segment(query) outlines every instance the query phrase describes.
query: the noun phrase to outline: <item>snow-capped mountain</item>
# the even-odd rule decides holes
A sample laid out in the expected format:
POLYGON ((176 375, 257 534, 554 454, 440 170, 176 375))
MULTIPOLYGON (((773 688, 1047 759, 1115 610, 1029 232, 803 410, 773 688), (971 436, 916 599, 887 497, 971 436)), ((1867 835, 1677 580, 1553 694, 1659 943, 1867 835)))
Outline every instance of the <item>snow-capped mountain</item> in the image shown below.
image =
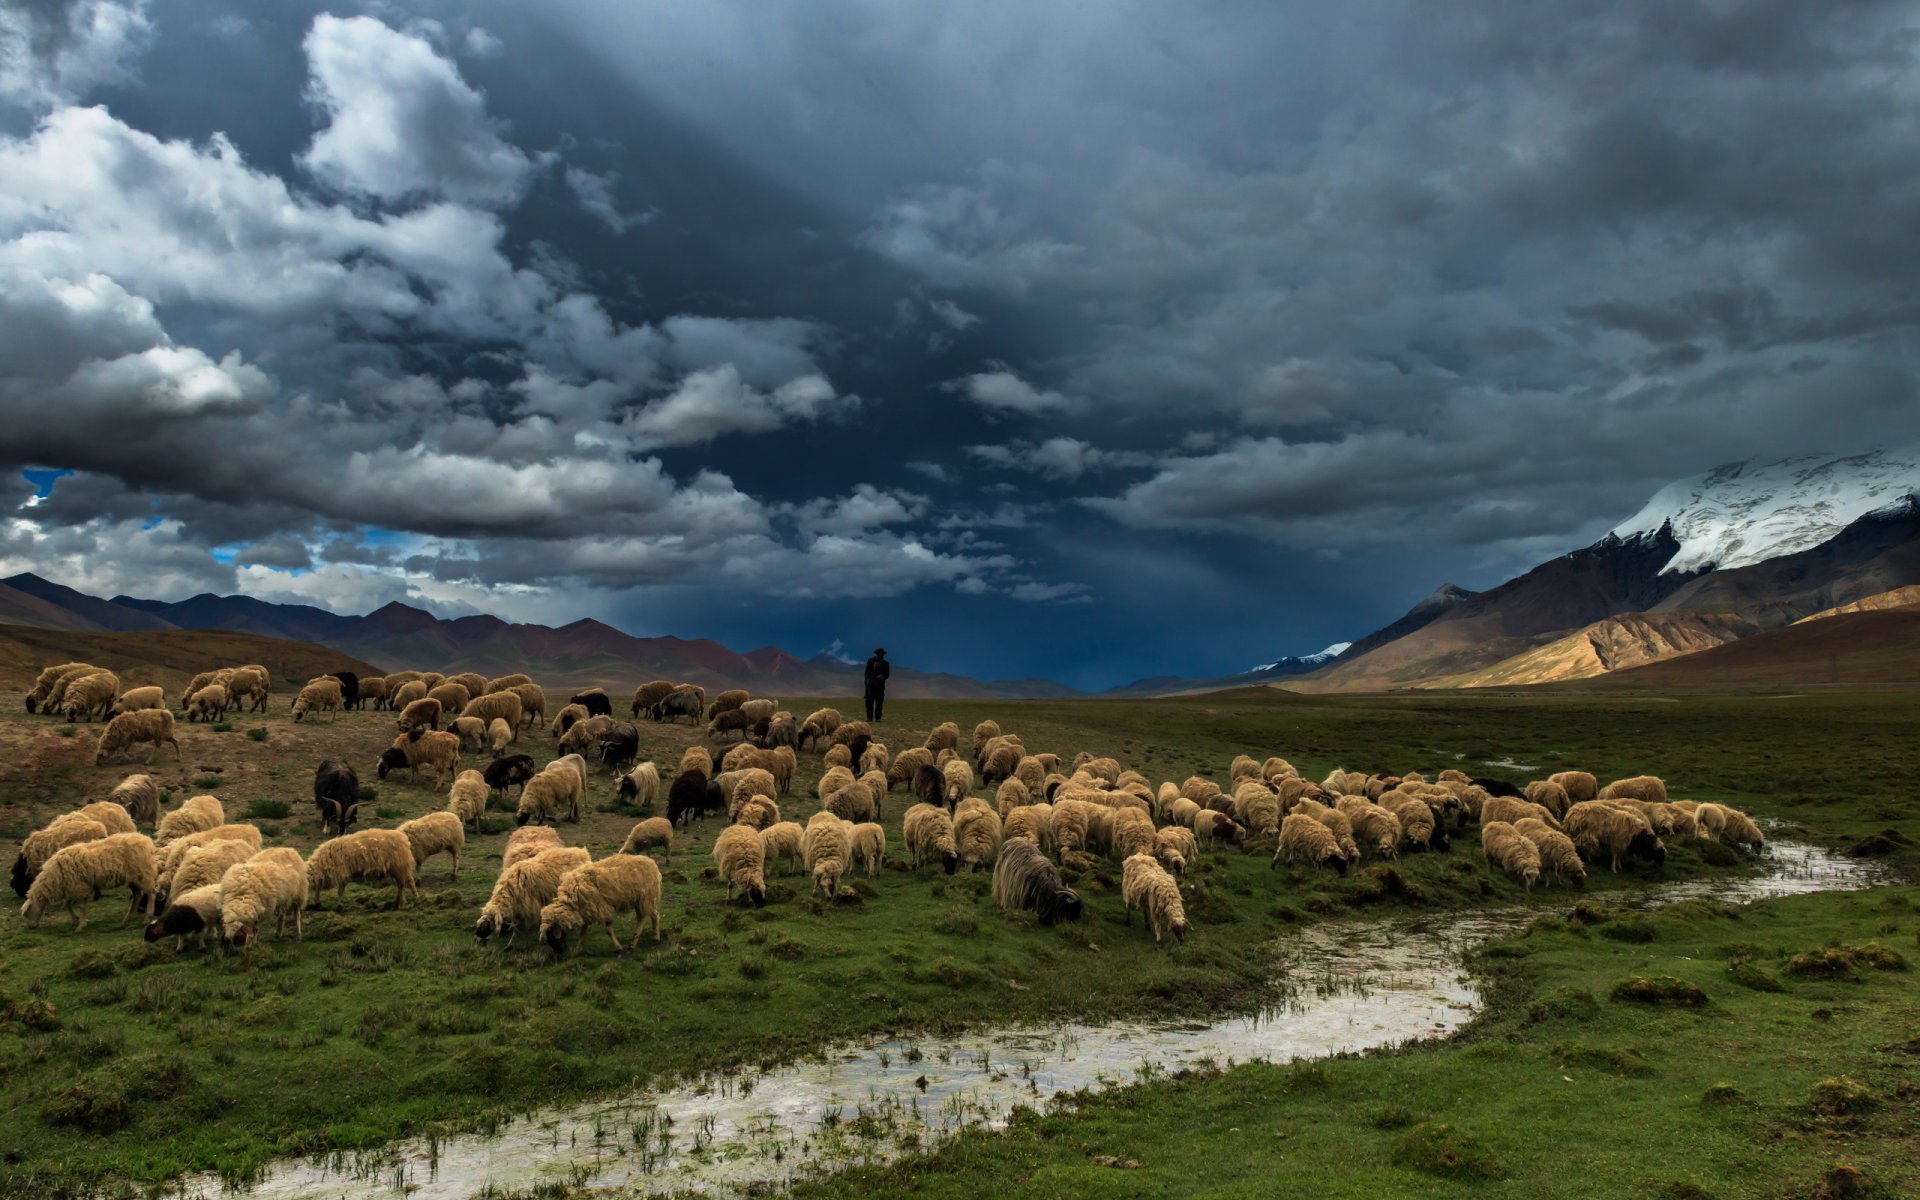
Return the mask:
POLYGON ((1655 533, 1668 524, 1680 548, 1662 568, 1662 574, 1742 567, 1805 550, 1824 542, 1858 518, 1920 490, 1920 446, 1845 456, 1802 455, 1769 462, 1737 462, 1667 486, 1656 493, 1641 511, 1611 531, 1622 540, 1655 533))
POLYGON ((1352 642, 1338 642, 1312 654, 1297 656, 1284 656, 1274 661, 1249 668, 1246 674, 1250 675, 1281 670, 1298 671, 1321 666, 1337 657, 1351 646, 1352 642))

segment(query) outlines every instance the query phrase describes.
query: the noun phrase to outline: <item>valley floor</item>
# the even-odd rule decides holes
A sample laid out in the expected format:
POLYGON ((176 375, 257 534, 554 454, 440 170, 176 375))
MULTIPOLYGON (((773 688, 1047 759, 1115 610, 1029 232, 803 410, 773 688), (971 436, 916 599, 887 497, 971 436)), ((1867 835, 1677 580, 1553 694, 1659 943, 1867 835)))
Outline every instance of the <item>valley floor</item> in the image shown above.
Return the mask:
MULTIPOLYGON (((706 820, 676 847, 667 875, 664 942, 618 958, 598 933, 558 963, 533 946, 477 947, 468 931, 491 885, 512 816, 496 812, 452 880, 443 858, 428 867, 420 906, 394 913, 389 892, 357 889, 309 914, 305 942, 265 942, 246 957, 148 947, 103 898, 83 934, 1 920, 0 1193, 10 1197, 147 1188, 186 1172, 215 1171, 241 1181, 274 1156, 361 1147, 718 1067, 779 1060, 850 1035, 1113 1013, 1170 1016, 1254 1005, 1269 980, 1272 941, 1297 925, 1368 912, 1534 903, 1544 918, 1526 938, 1482 956, 1496 1003, 1463 1043, 1298 1068, 1257 1067, 1130 1088, 825 1189, 1002 1187, 1015 1194, 1459 1194, 1426 1160, 1483 1161, 1486 1194, 1627 1195, 1810 1195, 1843 1158, 1890 1185, 1910 1178, 1913 1122, 1910 977, 1850 968, 1860 982, 1792 977, 1785 959, 1829 940, 1914 949, 1913 893, 1899 890, 1774 902, 1737 915, 1690 911, 1578 924, 1566 890, 1525 894, 1481 869, 1476 844, 1336 876, 1267 867, 1268 850, 1214 853, 1189 877, 1194 937, 1169 947, 1122 921, 1116 868, 1104 864, 1081 880, 1089 920, 1048 930, 994 908, 986 874, 952 877, 905 869, 898 792, 888 799, 889 867, 833 904, 808 898, 795 874, 762 911, 726 905, 707 854, 720 824, 706 820), (1642 1008, 1609 1000, 1614 982, 1633 974, 1673 974, 1706 990, 1704 1009, 1642 1008), (1809 1088, 1831 1074, 1859 1079, 1871 1099, 1817 1112, 1809 1088), (1784 988, 1776 994, 1727 983, 1728 960, 1746 955, 1784 988), (1742 1094, 1729 1104, 1702 1105, 1703 1090, 1724 1081, 1742 1094), (1092 1166, 1095 1154, 1140 1161, 1140 1171, 1092 1166)), ((1301 697, 1258 695, 1157 701, 895 702, 881 739, 902 749, 937 721, 995 718, 1037 750, 1107 753, 1159 780, 1224 775, 1235 753, 1282 754, 1315 779, 1334 767, 1433 771, 1449 766, 1518 780, 1578 766, 1606 777, 1653 771, 1682 798, 1722 800, 1785 823, 1806 839, 1883 855, 1913 876, 1920 800, 1906 773, 1920 696, 1721 698, 1301 697)), ((175 797, 210 790, 274 841, 308 850, 319 840, 308 797, 314 762, 349 756, 369 783, 392 716, 371 712, 294 726, 279 696, 271 713, 235 718, 230 732, 182 725, 185 761, 155 766, 175 797)), ((89 733, 16 713, 0 720, 0 830, 14 839, 140 768, 87 766, 89 733)), ((617 809, 604 776, 566 841, 610 853, 637 814, 617 809)), ((363 825, 388 825, 443 806, 444 795, 391 778, 363 810, 363 825)), ((1747 869, 1716 847, 1674 847, 1666 879, 1747 869)), ((643 754, 670 765, 697 731, 643 724, 643 754)), ((820 760, 805 754, 784 815, 806 821, 820 760)), ((1598 909, 1645 879, 1599 871, 1586 899, 1598 909)), ((517 747, 550 759, 552 739, 529 736, 517 747)))

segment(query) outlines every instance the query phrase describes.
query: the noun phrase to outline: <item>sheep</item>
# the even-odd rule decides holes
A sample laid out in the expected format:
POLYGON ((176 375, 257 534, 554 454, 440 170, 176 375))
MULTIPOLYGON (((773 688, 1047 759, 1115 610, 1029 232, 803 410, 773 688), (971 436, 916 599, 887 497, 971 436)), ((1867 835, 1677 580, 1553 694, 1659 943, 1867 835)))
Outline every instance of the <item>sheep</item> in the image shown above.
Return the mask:
POLYGON ((1560 785, 1568 796, 1569 804, 1597 799, 1599 795, 1599 785, 1595 776, 1585 771, 1563 771, 1551 775, 1548 781, 1560 785))
POLYGON ((951 875, 957 871, 959 859, 951 817, 944 808, 922 803, 908 809, 903 819, 902 835, 910 854, 913 866, 916 870, 938 856, 946 874, 951 875))
POLYGON ((1051 831, 1053 840, 1063 857, 1069 853, 1082 852, 1089 849, 1089 830, 1096 806, 1083 801, 1063 798, 1051 806, 1051 831))
POLYGON ((547 850, 560 848, 563 844, 556 830, 546 826, 530 826, 516 829, 509 837, 503 850, 502 871, 517 863, 547 850))
POLYGON ((1265 779, 1258 761, 1243 753, 1233 758, 1229 770, 1229 783, 1236 784, 1243 779, 1265 779))
POLYGON ((1122 890, 1128 925, 1135 907, 1145 912, 1158 944, 1162 939, 1162 927, 1178 941, 1183 941, 1190 927, 1185 915, 1177 883, 1150 853, 1137 853, 1125 858, 1123 865, 1122 890))
POLYGON ((481 771, 469 769, 461 772, 452 783, 445 811, 457 817, 464 826, 471 826, 475 831, 479 831, 481 818, 485 811, 489 790, 481 771))
POLYGON ((480 695, 498 694, 519 686, 533 682, 531 677, 523 673, 514 673, 487 680, 481 690, 480 695))
POLYGON ((428 686, 424 681, 417 679, 398 684, 391 689, 387 697, 389 709, 397 712, 403 710, 406 706, 427 696, 428 686))
POLYGON ((813 879, 813 891, 819 891, 830 901, 837 895, 839 881, 851 860, 851 824, 830 812, 822 811, 814 814, 805 828, 803 843, 803 866, 813 879))
POLYGON ((1665 848, 1644 816, 1636 812, 1614 807, 1601 800, 1574 805, 1568 809, 1562 830, 1571 837, 1582 856, 1593 862, 1603 853, 1610 859, 1611 871, 1619 872, 1623 857, 1643 858, 1659 866, 1664 864, 1665 848))
POLYGON ((242 823, 218 826, 181 837, 156 850, 156 900, 172 894, 174 877, 192 849, 230 841, 241 842, 255 852, 262 847, 262 834, 256 826, 242 823))
POLYGON ((764 698, 755 698, 747 701, 740 706, 739 711, 746 716, 750 725, 756 727, 765 722, 770 722, 778 707, 776 700, 764 698))
POLYGON ((1596 798, 1602 800, 1617 798, 1628 798, 1657 803, 1667 803, 1668 797, 1666 785, 1658 776, 1642 775, 1614 781, 1601 790, 1596 798))
POLYGON ((767 750, 748 744, 742 743, 728 751, 722 761, 722 770, 729 771, 750 768, 759 768, 771 774, 781 795, 787 794, 790 788, 792 776, 797 764, 791 751, 767 750))
POLYGON ((406 836, 413 852, 416 875, 421 873, 426 860, 438 854, 449 854, 452 864, 450 878, 457 881, 460 857, 465 845, 465 821, 457 812, 437 811, 403 823, 397 830, 406 836))
MULTIPOLYGON (((83 680, 91 681, 103 675, 113 679, 111 691, 116 693, 120 690, 118 680, 111 672, 99 667, 86 668, 65 673, 55 682, 47 694, 43 708, 48 715, 69 713, 67 697, 83 680)), ((93 682, 80 689, 90 702, 99 690, 99 683, 93 682)))
POLYGON ((1298 773, 1294 766, 1287 760, 1278 756, 1272 756, 1263 761, 1260 767, 1260 776, 1269 781, 1285 777, 1298 777, 1298 773))
POLYGON ((1195 814, 1193 828, 1197 844, 1204 848, 1211 845, 1215 839, 1223 837, 1237 845, 1244 844, 1247 830, 1225 814, 1207 810, 1195 814))
POLYGON ((889 791, 896 785, 903 784, 912 789, 918 771, 923 767, 931 767, 933 754, 920 747, 915 747, 903 751, 894 757, 887 770, 889 791))
MULTIPOLYGON (((946 763, 942 769, 945 801, 950 810, 973 790, 974 781, 972 768, 964 759, 954 758, 946 763)), ((954 733, 957 739, 957 728, 954 733)))
POLYGON ((478 751, 487 747, 487 726, 477 718, 457 717, 448 723, 448 730, 458 738, 462 750, 478 751))
POLYGON ((121 694, 111 716, 126 712, 166 708, 164 691, 161 687, 153 685, 132 688, 121 694))
POLYGON ((328 759, 321 762, 316 768, 313 785, 314 804, 322 823, 322 832, 344 833, 354 823, 360 798, 357 774, 350 764, 341 759, 328 759))
POLYGON ((391 882, 396 886, 395 909, 404 908, 406 895, 410 892, 417 898, 414 852, 409 838, 398 830, 370 829, 339 836, 323 842, 314 850, 307 863, 308 887, 315 895, 333 888, 337 900, 343 902, 346 888, 350 882, 372 883, 391 882))
POLYGON ((523 754, 501 756, 487 763, 481 771, 491 793, 496 791, 504 794, 507 789, 513 787, 522 787, 535 774, 535 764, 531 756, 523 754))
POLYGON ((547 704, 544 690, 540 685, 531 682, 516 685, 506 690, 518 698, 521 705, 521 719, 512 723, 516 737, 519 728, 522 724, 537 728, 538 724, 545 719, 547 704))
POLYGON ((517 729, 522 723, 525 710, 520 698, 515 692, 509 690, 493 692, 471 699, 460 711, 458 715, 477 718, 490 725, 494 719, 500 719, 517 729))
POLYGON ((957 724, 951 721, 947 721, 935 726, 929 733, 923 744, 928 751, 937 753, 943 750, 957 750, 960 734, 957 724))
POLYGON ((1586 882, 1586 869, 1572 840, 1563 833, 1551 829, 1536 818, 1525 818, 1512 824, 1516 831, 1533 843, 1538 853, 1542 873, 1583 888, 1586 882))
POLYGON ((48 858, 30 885, 20 913, 28 929, 36 928, 50 908, 64 907, 74 920, 73 933, 84 929, 87 918, 86 907, 103 892, 122 885, 130 888, 131 902, 122 923, 151 896, 157 883, 153 840, 139 833, 121 833, 64 847, 48 858))
POLYGON ((887 844, 885 829, 882 825, 872 822, 865 822, 852 825, 850 832, 850 848, 853 863, 861 867, 867 877, 872 878, 883 863, 887 844))
POLYGON ((1765 837, 1757 824, 1745 813, 1740 810, 1725 806, 1720 806, 1724 815, 1724 822, 1719 835, 1727 844, 1750 850, 1758 855, 1765 849, 1765 837))
POLYGON ((1108 842, 1110 853, 1122 861, 1135 854, 1151 853, 1155 840, 1155 829, 1150 815, 1145 810, 1126 808, 1113 811, 1108 842))
POLYGON ((736 889, 755 907, 764 907, 767 900, 764 876, 764 851, 759 831, 740 825, 729 825, 718 835, 712 852, 717 871, 727 882, 727 901, 733 900, 736 889))
POLYGON ((158 782, 149 774, 132 774, 123 779, 109 794, 109 802, 119 805, 135 824, 143 823, 151 827, 157 823, 160 799, 158 782))
POLYGON ((171 875, 156 871, 156 894, 162 898, 178 896, 201 887, 218 884, 228 868, 253 856, 261 847, 256 840, 227 837, 185 846, 177 857, 171 858, 171 875))
POLYGON ((677 688, 656 702, 649 713, 654 721, 675 721, 682 716, 686 716, 693 725, 700 723, 704 709, 704 692, 699 688, 688 685, 677 688))
POLYGON ((747 737, 750 727, 750 723, 745 715, 737 709, 729 709, 721 712, 710 720, 705 732, 706 737, 711 740, 718 740, 722 737, 736 737, 743 740, 747 737))
POLYGON ((388 707, 389 683, 386 677, 363 677, 358 681, 359 707, 365 709, 370 703, 375 710, 388 707))
POLYGON ((1284 860, 1289 863, 1302 862, 1316 866, 1330 866, 1341 875, 1346 874, 1350 860, 1340 847, 1334 834, 1325 824, 1306 814, 1294 813, 1283 818, 1270 870, 1284 860))
POLYGON ((582 788, 577 772, 564 768, 556 770, 553 763, 523 785, 516 811, 516 823, 523 826, 531 821, 550 823, 565 813, 570 821, 577 821, 582 788))
POLYGON ((996 721, 989 719, 977 723, 972 732, 970 746, 971 752, 977 755, 987 742, 994 738, 1002 735, 1001 727, 996 721))
POLYGON ((1718 841, 1725 829, 1727 822, 1728 809, 1720 805, 1712 803, 1700 803, 1693 811, 1698 835, 1703 840, 1718 841))
POLYGON ((631 718, 637 719, 644 713, 650 713, 656 704, 675 689, 675 684, 665 680, 654 680, 641 685, 633 694, 630 711, 631 718))
POLYGON ((776 779, 771 772, 755 766, 732 772, 734 782, 728 793, 731 807, 736 808, 751 796, 760 796, 775 802, 779 793, 776 779))
POLYGON ((1347 813, 1352 824, 1356 842, 1375 857, 1382 858, 1397 857, 1397 849, 1404 831, 1397 817, 1387 809, 1367 803, 1362 808, 1347 813))
POLYGON ((1551 828, 1558 829, 1562 827, 1560 818, 1546 806, 1526 800, 1494 795, 1483 802, 1479 818, 1483 825, 1490 822, 1511 823, 1525 817, 1537 817, 1551 828))
POLYGON ((1052 820, 1052 806, 1044 803, 1028 805, 1010 810, 1003 819, 1003 846, 1005 840, 1017 836, 1027 837, 1039 845, 1045 845, 1053 841, 1052 820))
POLYGON ((1644 804, 1642 810, 1654 826, 1656 833, 1685 837, 1697 837, 1699 832, 1697 820, 1693 812, 1675 802, 1664 804, 1644 804))
POLYGON ((156 845, 163 847, 178 838, 214 828, 225 823, 224 807, 217 798, 211 795, 197 795, 182 803, 180 807, 163 815, 156 829, 155 836, 156 845))
POLYGON ((1249 782, 1233 795, 1234 817, 1239 824, 1245 826, 1250 836, 1277 834, 1282 812, 1279 799, 1262 785, 1249 782))
POLYGON ((49 857, 70 845, 104 839, 110 833, 101 822, 77 813, 69 813, 58 816, 46 826, 28 835, 12 869, 11 885, 18 896, 24 899, 34 879, 49 857))
POLYGON ((1028 806, 1032 801, 1032 797, 1025 785, 1016 778, 1009 778, 1001 782, 996 792, 996 808, 1003 820, 1009 812, 1015 808, 1028 806))
POLYGON ((1524 785, 1523 794, 1526 800, 1546 808, 1555 819, 1560 818, 1572 802, 1570 795, 1562 785, 1551 780, 1537 780, 1524 785))
POLYGON ((668 788, 668 819, 678 827, 683 821, 690 825, 692 821, 708 813, 723 810, 727 803, 725 794, 715 787, 703 772, 687 770, 678 775, 668 788))
POLYGON ((301 688, 292 703, 293 720, 298 724, 308 712, 325 712, 330 714, 329 721, 335 720, 344 703, 344 692, 339 680, 327 676, 308 683, 301 688))
POLYGON ((40 711, 45 706, 53 687, 64 678, 97 672, 99 668, 84 663, 70 662, 45 668, 37 676, 34 685, 29 691, 25 699, 25 709, 30 714, 40 711))
POLYGON ((1188 865, 1198 860, 1198 847, 1190 829, 1170 827, 1157 830, 1154 835, 1152 853, 1169 870, 1177 875, 1182 874, 1188 865))
POLYGON ((1443 824, 1427 802, 1417 797, 1394 791, 1383 795, 1379 803, 1399 820, 1407 845, 1416 850, 1427 848, 1444 851, 1450 848, 1450 839, 1443 824))
POLYGON ((97 715, 102 719, 108 719, 121 690, 119 678, 111 672, 103 670, 80 676, 69 683, 60 702, 60 710, 68 722, 76 722, 83 716, 91 723, 97 715))
MULTIPOLYGON (((400 712, 396 719, 396 727, 402 734, 427 729, 437 730, 444 712, 444 706, 441 700, 431 697, 422 697, 407 704, 400 712)), ((478 718, 467 718, 478 723, 478 718)))
POLYGON ((654 941, 661 941, 660 920, 662 877, 659 867, 650 857, 618 854, 572 869, 561 878, 553 900, 539 911, 539 937, 557 956, 566 954, 568 942, 592 924, 603 924, 617 954, 637 946, 641 931, 651 922, 654 941), (636 916, 631 944, 622 946, 613 925, 618 914, 631 911, 636 916))
POLYGON ((781 712, 774 715, 760 739, 762 746, 769 749, 784 749, 790 752, 797 752, 800 744, 799 727, 790 713, 781 712))
POLYGON ((487 689, 488 680, 477 672, 469 671, 448 676, 442 683, 455 683, 466 689, 470 697, 484 694, 487 689))
POLYGON ((170 745, 175 749, 177 762, 181 759, 181 747, 174 733, 174 718, 172 712, 163 708, 124 713, 110 720, 97 746, 94 761, 95 766, 101 765, 111 756, 122 754, 135 745, 145 743, 149 746, 145 762, 150 763, 160 747, 170 745))
MULTIPOLYGON (((1002 823, 997 813, 978 800, 956 812, 953 822, 953 836, 960 863, 971 873, 983 865, 991 863, 997 854, 1003 836, 1002 823)), ((1151 821, 1148 825, 1150 839, 1151 821)))
POLYGON ((760 831, 764 861, 770 865, 777 859, 786 859, 785 872, 790 873, 804 856, 805 830, 797 821, 785 820, 768 826, 760 831))
POLYGON ((438 704, 443 713, 456 713, 463 709, 472 698, 467 689, 458 683, 444 682, 430 690, 425 698, 438 704))
POLYGON ((1173 824, 1191 829, 1194 825, 1196 817, 1202 810, 1201 806, 1193 801, 1184 797, 1178 797, 1172 801, 1167 810, 1167 818, 1173 824))
POLYGON ((836 767, 846 769, 850 774, 854 764, 851 750, 846 745, 836 745, 828 748, 823 757, 822 766, 829 769, 836 767))
POLYGON ((844 721, 830 737, 833 744, 847 745, 851 748, 861 743, 871 743, 873 731, 870 724, 863 720, 844 721))
POLYGON ((437 790, 460 770, 460 741, 452 732, 434 731, 402 736, 396 739, 388 753, 397 750, 401 752, 402 762, 395 762, 383 754, 379 774, 382 779, 392 770, 403 764, 408 767, 411 781, 416 782, 423 767, 433 771, 432 787, 437 790))
POLYGON ((560 709, 554 718, 549 728, 549 735, 558 738, 570 731, 575 724, 586 719, 590 715, 584 706, 579 704, 568 704, 560 709))
POLYGON ((221 887, 218 881, 181 894, 155 919, 148 924, 144 932, 145 941, 152 943, 166 936, 174 936, 176 953, 183 949, 187 934, 197 934, 198 944, 204 949, 207 931, 212 930, 218 938, 221 927, 221 887))
POLYGON ((476 941, 483 945, 499 932, 506 932, 509 947, 520 928, 531 926, 537 929, 541 910, 555 897, 563 876, 591 862, 591 856, 585 848, 552 846, 528 846, 532 853, 506 861, 474 927, 476 941))
POLYGON ((621 777, 616 789, 616 797, 621 803, 644 810, 652 807, 658 798, 660 786, 659 768, 652 762, 643 762, 634 767, 621 777))
POLYGON ((202 719, 212 723, 223 718, 229 706, 227 688, 215 683, 202 688, 187 698, 185 704, 185 713, 189 724, 202 719))
POLYGON ((1078 921, 1083 909, 1080 897, 1064 883, 1056 866, 1042 854, 1034 841, 1025 837, 1009 837, 1002 843, 993 878, 993 897, 1002 909, 1033 911, 1044 927, 1062 921, 1078 921))
POLYGON ((856 780, 839 786, 826 801, 825 808, 841 818, 855 823, 871 821, 878 817, 878 795, 870 784, 856 780))
POLYGON ((762 830, 781 821, 781 814, 776 803, 768 797, 753 795, 744 799, 735 815, 734 823, 744 825, 757 831, 762 830))
POLYGON ((1497 866, 1522 882, 1528 892, 1541 876, 1541 854, 1535 843, 1519 832, 1513 824, 1498 819, 1482 823, 1483 858, 1490 872, 1497 866))

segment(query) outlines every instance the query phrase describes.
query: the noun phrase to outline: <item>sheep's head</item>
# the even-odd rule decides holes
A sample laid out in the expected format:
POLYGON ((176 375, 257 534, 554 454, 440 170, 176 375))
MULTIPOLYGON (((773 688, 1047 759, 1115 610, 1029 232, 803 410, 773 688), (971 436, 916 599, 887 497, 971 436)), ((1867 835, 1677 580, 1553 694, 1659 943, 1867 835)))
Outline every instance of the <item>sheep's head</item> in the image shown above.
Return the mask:
POLYGON ((381 754, 377 768, 377 777, 383 781, 391 771, 407 766, 405 752, 397 748, 390 748, 381 754))
POLYGON ((150 943, 158 941, 162 937, 166 935, 164 920, 156 919, 146 925, 144 931, 144 940, 150 943))
POLYGON ((1664 845, 1656 835, 1647 830, 1639 830, 1632 838, 1628 847, 1628 854, 1634 857, 1645 859, 1657 865, 1664 865, 1666 854, 1664 845))
POLYGON ((1190 924, 1185 917, 1181 916, 1173 919, 1169 922, 1168 931, 1175 937, 1176 941, 1183 943, 1185 937, 1190 930, 1190 924))
POLYGON ((223 934, 223 940, 231 947, 238 949, 244 949, 256 938, 256 929, 253 925, 239 924, 227 928, 223 934))
POLYGON ((1571 878, 1575 887, 1584 889, 1587 881, 1587 874, 1583 864, 1576 862, 1572 865, 1571 878))
POLYGON ((1450 838, 1443 824, 1437 821, 1427 840, 1427 845, 1435 851, 1444 852, 1450 851, 1451 845, 1450 838))
POLYGON ((32 714, 36 712, 38 704, 37 699, 32 695, 28 695, 25 699, 25 709, 27 713, 32 714))
POLYGON ((1345 876, 1350 865, 1348 857, 1344 854, 1336 850, 1327 860, 1327 864, 1333 867, 1339 875, 1345 876))
POLYGON ((308 705, 302 699, 296 699, 293 703, 292 707, 293 719, 296 724, 300 722, 308 709, 308 705))
POLYGON ((767 902, 767 894, 764 884, 757 879, 748 883, 746 887, 746 896, 755 907, 764 907, 767 902))
POLYGON ((942 860, 944 871, 947 875, 956 874, 960 861, 958 853, 951 848, 942 852, 942 860))
POLYGON ((506 921, 497 919, 493 914, 483 914, 476 922, 474 926, 474 935, 478 944, 484 945, 497 933, 511 933, 506 921))
POLYGON ((32 881, 28 868, 26 856, 23 852, 16 859, 13 865, 11 875, 11 885, 16 894, 24 899, 32 881))

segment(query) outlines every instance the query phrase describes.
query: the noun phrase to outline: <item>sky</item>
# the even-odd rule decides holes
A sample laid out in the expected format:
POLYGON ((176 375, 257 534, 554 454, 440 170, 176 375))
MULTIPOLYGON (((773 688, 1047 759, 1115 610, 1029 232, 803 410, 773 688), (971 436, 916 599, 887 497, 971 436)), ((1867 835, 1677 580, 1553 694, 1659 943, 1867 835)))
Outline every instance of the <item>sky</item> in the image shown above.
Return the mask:
POLYGON ((928 4, 902 0, 303 4, 9 0, 0 31, 0 571, 31 570, 91 592, 177 599, 208 590, 364 613, 387 602, 557 624, 590 615, 627 630, 859 656, 881 643, 905 666, 1101 687, 1155 674, 1216 675, 1363 636, 1444 582, 1483 588, 1602 535, 1668 481, 1742 458, 1901 444, 1920 436, 1913 363, 1920 274, 1920 8, 1878 3, 1468 3, 928 4))

